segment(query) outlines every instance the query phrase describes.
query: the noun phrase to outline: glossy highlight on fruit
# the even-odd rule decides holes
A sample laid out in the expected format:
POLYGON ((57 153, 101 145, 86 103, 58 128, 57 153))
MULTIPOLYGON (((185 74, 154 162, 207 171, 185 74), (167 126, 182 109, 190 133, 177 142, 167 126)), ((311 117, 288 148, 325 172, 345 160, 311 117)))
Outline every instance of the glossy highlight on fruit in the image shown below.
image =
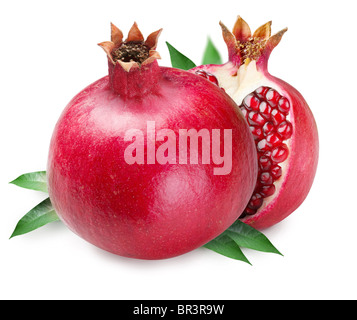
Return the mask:
MULTIPOLYGON (((207 79, 179 69, 160 67, 157 62, 160 56, 155 49, 161 29, 152 33, 145 40, 135 22, 124 42, 122 31, 112 24, 112 40, 99 44, 108 55, 109 75, 91 84, 72 99, 63 112, 55 127, 50 146, 47 171, 49 195, 52 203, 61 220, 73 231, 87 241, 105 250, 123 256, 142 259, 163 259, 183 254, 203 245, 222 233, 237 219, 240 212, 244 210, 254 189, 257 172, 257 158, 254 141, 244 117, 236 108, 234 101, 222 90, 207 79), (212 132, 212 140, 208 147, 213 150, 213 132, 219 133, 219 152, 225 152, 224 129, 232 134, 231 156, 232 168, 228 174, 214 175, 217 164, 209 160, 219 155, 211 153, 211 158, 204 160, 202 147, 198 147, 198 162, 194 163, 181 161, 178 150, 169 148, 171 136, 178 137, 180 132, 193 129, 192 133, 212 132), (128 148, 135 144, 136 148, 130 152, 128 148), (158 136, 165 131, 172 135, 158 136), (161 151, 161 159, 155 157, 161 151), (148 130, 154 126, 156 131, 148 130)), ((187 158, 195 148, 190 137, 186 137, 190 147, 187 158)))
POLYGON ((255 189, 247 206, 240 216, 242 221, 258 229, 263 229, 271 226, 284 219, 300 206, 306 197, 312 185, 317 167, 319 142, 316 124, 312 113, 304 98, 297 90, 287 83, 271 75, 268 71, 268 60, 272 51, 279 43, 287 29, 282 30, 275 35, 271 35, 271 21, 259 27, 252 35, 249 25, 239 16, 231 33, 223 23, 220 23, 225 41, 228 49, 229 61, 222 65, 205 65, 194 68, 191 72, 203 76, 209 74, 213 82, 225 90, 235 101, 245 117, 255 141, 258 159, 258 176, 255 189))

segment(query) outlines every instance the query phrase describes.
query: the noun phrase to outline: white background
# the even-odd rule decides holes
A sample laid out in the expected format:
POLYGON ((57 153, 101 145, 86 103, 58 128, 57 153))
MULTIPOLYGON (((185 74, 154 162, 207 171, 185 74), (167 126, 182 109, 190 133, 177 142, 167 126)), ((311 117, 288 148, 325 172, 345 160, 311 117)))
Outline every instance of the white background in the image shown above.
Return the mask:
POLYGON ((1 203, 0 242, 0 299, 357 299, 356 227, 357 223, 356 196, 356 141, 355 137, 357 113, 356 96, 356 55, 357 49, 354 1, 270 1, 260 0, 250 1, 119 1, 64 0, 60 1, 13 1, 0 2, 0 79, 1 101, 0 121, 1 154, 0 191, 1 203), (272 19, 274 33, 287 26, 289 30, 271 56, 269 67, 270 72, 295 86, 305 97, 315 115, 319 130, 321 147, 319 167, 313 188, 303 205, 286 220, 264 232, 285 257, 245 250, 253 266, 224 257, 205 249, 199 249, 177 258, 159 261, 139 261, 115 256, 94 247, 73 234, 60 222, 51 224, 26 235, 8 239, 19 219, 46 195, 7 184, 22 173, 45 170, 49 141, 56 121, 64 107, 75 94, 108 72, 105 53, 95 44, 110 39, 109 23, 113 22, 126 33, 136 20, 144 35, 160 28, 164 28, 158 49, 162 56, 161 65, 170 66, 166 40, 199 64, 208 34, 225 57, 226 51, 218 23, 221 19, 228 27, 232 27, 239 13, 254 29, 272 19))

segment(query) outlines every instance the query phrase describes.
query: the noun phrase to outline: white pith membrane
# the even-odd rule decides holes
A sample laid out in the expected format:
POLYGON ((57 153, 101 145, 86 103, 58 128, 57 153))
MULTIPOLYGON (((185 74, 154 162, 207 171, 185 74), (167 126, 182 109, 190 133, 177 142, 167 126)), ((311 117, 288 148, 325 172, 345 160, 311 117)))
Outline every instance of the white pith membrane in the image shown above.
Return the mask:
MULTIPOLYGON (((224 88, 227 94, 235 101, 238 106, 241 106, 244 98, 255 91, 257 89, 261 87, 268 87, 275 90, 289 101, 290 105, 290 111, 286 116, 286 120, 293 124, 293 118, 291 110, 291 102, 285 93, 281 92, 272 81, 268 80, 264 75, 264 74, 258 71, 256 66, 256 62, 254 60, 239 67, 238 72, 236 67, 233 63, 229 62, 224 65, 216 66, 211 66, 206 70, 216 76, 220 87, 224 88)), ((285 161, 278 163, 282 170, 282 174, 281 177, 274 181, 275 190, 274 194, 263 199, 263 203, 256 213, 251 215, 247 215, 247 217, 253 217, 261 212, 278 196, 286 174, 287 172, 290 155, 292 136, 288 139, 282 142, 289 148, 289 155, 285 161)))

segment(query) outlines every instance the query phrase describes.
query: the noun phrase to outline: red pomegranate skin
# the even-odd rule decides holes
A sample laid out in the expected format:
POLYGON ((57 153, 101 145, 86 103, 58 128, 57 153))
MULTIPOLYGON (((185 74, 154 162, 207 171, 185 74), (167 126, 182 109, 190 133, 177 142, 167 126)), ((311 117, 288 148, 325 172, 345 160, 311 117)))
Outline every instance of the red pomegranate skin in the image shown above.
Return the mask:
MULTIPOLYGON (((232 99, 219 88, 203 78, 178 69, 159 67, 156 61, 128 72, 118 64, 114 65, 109 61, 109 75, 96 81, 74 97, 63 112, 55 127, 50 145, 47 173, 50 199, 61 220, 74 232, 84 239, 98 247, 121 256, 144 259, 162 259, 181 255, 205 244, 228 228, 238 217, 246 205, 253 191, 257 174, 257 160, 255 146, 247 124, 232 99), (221 153, 223 149, 223 129, 232 129, 232 171, 227 175, 213 175, 214 164, 202 164, 200 153, 198 164, 127 164, 124 158, 124 150, 131 142, 124 142, 125 131, 136 128, 143 132, 146 140, 147 121, 155 121, 156 130, 167 128, 173 130, 178 137, 179 129, 221 129, 221 153)), ((155 142, 157 147, 163 142, 155 142)))

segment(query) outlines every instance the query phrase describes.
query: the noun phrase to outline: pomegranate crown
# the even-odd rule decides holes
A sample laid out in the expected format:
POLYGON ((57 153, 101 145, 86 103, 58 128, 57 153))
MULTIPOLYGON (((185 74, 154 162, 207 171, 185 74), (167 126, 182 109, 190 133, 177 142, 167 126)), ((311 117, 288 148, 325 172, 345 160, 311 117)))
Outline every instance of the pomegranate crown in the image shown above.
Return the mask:
POLYGON ((224 40, 228 48, 230 61, 238 65, 249 64, 249 62, 253 60, 257 61, 261 59, 267 60, 269 57, 272 51, 279 43, 282 37, 287 30, 286 28, 271 36, 271 27, 272 21, 270 21, 261 26, 252 34, 250 27, 239 15, 231 33, 226 26, 221 22, 220 23, 224 40))
POLYGON ((157 30, 149 35, 146 40, 139 29, 137 24, 135 21, 128 34, 127 39, 123 42, 123 32, 112 23, 111 24, 111 41, 107 41, 97 44, 102 47, 108 56, 108 59, 113 65, 120 64, 124 70, 128 72, 133 68, 140 68, 141 65, 145 65, 151 63, 157 59, 161 58, 158 52, 155 51, 159 37, 161 33, 162 29, 157 30))

